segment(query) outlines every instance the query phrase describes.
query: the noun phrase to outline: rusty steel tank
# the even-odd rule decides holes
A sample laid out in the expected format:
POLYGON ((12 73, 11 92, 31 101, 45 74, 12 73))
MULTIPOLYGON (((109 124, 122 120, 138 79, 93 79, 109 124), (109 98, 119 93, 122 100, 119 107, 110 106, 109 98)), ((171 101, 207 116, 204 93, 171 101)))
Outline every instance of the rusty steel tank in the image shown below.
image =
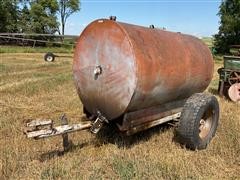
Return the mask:
POLYGON ((74 78, 78 93, 83 105, 90 114, 95 114, 99 111, 109 120, 114 120, 126 113, 148 108, 187 98, 193 94, 204 91, 209 84, 212 78, 214 65, 212 56, 207 46, 200 40, 192 36, 179 33, 170 32, 154 28, 149 28, 115 21, 106 19, 98 19, 87 26, 80 36, 77 43, 74 56, 73 68, 74 78))

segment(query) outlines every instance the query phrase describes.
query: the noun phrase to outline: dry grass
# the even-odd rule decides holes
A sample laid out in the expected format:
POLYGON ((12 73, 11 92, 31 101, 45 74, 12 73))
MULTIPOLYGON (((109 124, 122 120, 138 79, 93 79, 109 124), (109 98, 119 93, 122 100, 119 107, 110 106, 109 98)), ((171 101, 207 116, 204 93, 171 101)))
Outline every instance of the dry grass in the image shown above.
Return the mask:
MULTIPOLYGON (((206 150, 193 152, 182 148, 177 143, 173 142, 173 136, 174 128, 165 125, 153 128, 130 137, 123 137, 109 128, 95 137, 86 131, 78 133, 71 134, 70 137, 74 144, 72 150, 64 155, 60 155, 62 150, 60 137, 36 141, 26 139, 22 132, 22 128, 26 119, 31 118, 50 118, 56 120, 64 111, 73 123, 82 119, 82 105, 76 93, 72 78, 71 66, 72 62, 71 58, 57 58, 54 63, 47 63, 43 61, 42 54, 0 54, 0 110, 1 114, 0 119, 0 179, 187 179, 240 179, 240 106, 218 97, 216 93, 218 81, 218 77, 216 72, 208 91, 216 95, 219 100, 221 111, 221 118, 217 133, 215 137, 206 150)), ((221 61, 217 61, 216 68, 221 66, 221 61)))

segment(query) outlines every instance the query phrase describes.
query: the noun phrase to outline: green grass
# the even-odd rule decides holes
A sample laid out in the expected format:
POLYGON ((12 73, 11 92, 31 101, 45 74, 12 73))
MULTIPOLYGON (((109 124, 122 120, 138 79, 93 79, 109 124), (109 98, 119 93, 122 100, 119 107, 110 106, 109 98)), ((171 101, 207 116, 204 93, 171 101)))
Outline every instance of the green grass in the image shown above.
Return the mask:
POLYGON ((0 71, 3 72, 8 72, 8 71, 10 67, 4 64, 0 64, 0 71))
POLYGON ((113 160, 112 164, 113 170, 116 174, 118 174, 120 179, 126 180, 131 179, 135 177, 136 177, 136 173, 135 164, 133 161, 129 160, 127 160, 123 157, 115 157, 113 160))
POLYGON ((32 48, 34 47, 14 46, 0 46, 0 53, 44 53, 48 52, 59 53, 71 53, 73 52, 73 48, 72 46, 58 47, 38 47, 32 48))
POLYGON ((11 90, 7 89, 6 89, 1 92, 8 92, 26 95, 30 96, 35 94, 39 92, 47 92, 56 89, 59 85, 60 87, 63 83, 67 82, 72 79, 72 74, 59 74, 54 77, 53 78, 50 74, 49 76, 41 74, 43 75, 39 76, 32 76, 31 79, 36 79, 37 81, 24 82, 24 83, 11 88, 11 90), (41 77, 38 79, 36 78, 41 77))
POLYGON ((211 37, 204 37, 201 39, 207 46, 208 44, 208 47, 213 47, 213 38, 211 37))

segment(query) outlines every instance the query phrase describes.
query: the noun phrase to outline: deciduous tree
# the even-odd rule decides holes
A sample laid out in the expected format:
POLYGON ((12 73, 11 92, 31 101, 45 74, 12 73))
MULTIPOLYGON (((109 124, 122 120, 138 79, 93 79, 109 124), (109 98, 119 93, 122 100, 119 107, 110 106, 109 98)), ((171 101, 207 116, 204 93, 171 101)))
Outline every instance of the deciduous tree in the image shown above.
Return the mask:
POLYGON ((30 2, 30 9, 31 23, 30 21, 31 26, 31 30, 35 33, 52 34, 56 32, 57 32, 59 24, 57 20, 58 3, 57 0, 35 0, 30 2))
POLYGON ((24 5, 20 12, 18 25, 19 27, 19 32, 22 33, 27 33, 31 32, 31 19, 30 12, 26 4, 24 4, 24 5))
POLYGON ((0 32, 18 32, 18 9, 17 2, 14 0, 0 0, 0 32))
POLYGON ((220 25, 218 34, 215 35, 215 40, 214 44, 216 49, 218 53, 229 53, 229 46, 232 45, 240 44, 240 0, 223 0, 219 8, 219 12, 218 14, 220 17, 220 25))
POLYGON ((59 0, 59 11, 61 23, 61 34, 64 35, 65 33, 65 25, 67 20, 70 16, 71 15, 76 12, 80 10, 80 1, 78 0, 59 0))

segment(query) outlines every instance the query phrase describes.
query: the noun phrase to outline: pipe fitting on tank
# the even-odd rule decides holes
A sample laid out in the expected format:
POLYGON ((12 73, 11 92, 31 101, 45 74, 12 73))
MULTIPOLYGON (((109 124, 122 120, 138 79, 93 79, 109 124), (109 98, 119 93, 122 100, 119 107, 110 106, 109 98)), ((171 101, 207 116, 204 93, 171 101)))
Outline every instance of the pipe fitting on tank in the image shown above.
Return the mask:
POLYGON ((116 21, 117 17, 115 16, 110 16, 109 19, 115 21, 116 21))
POLYGON ((99 77, 98 76, 102 74, 102 67, 99 65, 95 67, 94 72, 94 78, 95 80, 99 77))
POLYGON ((150 29, 154 29, 155 27, 152 23, 149 27, 150 29))

